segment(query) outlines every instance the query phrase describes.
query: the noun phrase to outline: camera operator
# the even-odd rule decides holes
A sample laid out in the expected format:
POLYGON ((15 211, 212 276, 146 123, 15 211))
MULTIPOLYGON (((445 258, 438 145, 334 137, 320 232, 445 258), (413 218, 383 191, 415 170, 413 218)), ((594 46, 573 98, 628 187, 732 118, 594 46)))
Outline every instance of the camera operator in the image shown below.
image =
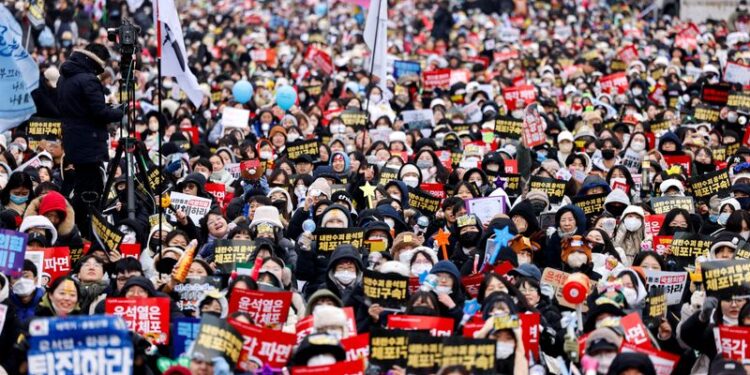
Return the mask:
POLYGON ((76 213, 76 223, 87 234, 89 226, 89 204, 93 204, 98 200, 103 189, 103 162, 108 161, 108 137, 107 124, 119 121, 125 112, 120 108, 112 108, 105 103, 105 90, 98 76, 103 73, 111 54, 103 44, 91 43, 84 50, 76 49, 61 67, 61 77, 58 86, 58 106, 60 110, 63 126, 63 144, 66 158, 72 162, 75 170, 75 198, 73 202, 76 213))

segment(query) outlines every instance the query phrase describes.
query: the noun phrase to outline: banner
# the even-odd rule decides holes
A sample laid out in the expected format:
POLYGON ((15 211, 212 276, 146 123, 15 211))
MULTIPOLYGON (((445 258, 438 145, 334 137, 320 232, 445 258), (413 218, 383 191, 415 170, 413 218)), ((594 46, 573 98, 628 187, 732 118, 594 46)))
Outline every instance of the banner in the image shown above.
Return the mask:
POLYGON ((473 214, 477 216, 483 224, 488 224, 497 214, 506 214, 506 198, 502 196, 497 196, 495 197, 491 197, 470 199, 465 202, 467 214, 473 214))
POLYGON ((27 130, 28 134, 28 150, 36 150, 41 140, 56 140, 58 141, 62 139, 62 120, 37 117, 32 117, 29 121, 27 130))
POLYGON ((390 330, 373 327, 370 333, 370 352, 369 363, 379 367, 384 372, 390 370, 393 366, 406 367, 406 362, 408 351, 408 332, 399 330, 390 330))
POLYGON ((23 47, 23 31, 21 26, 10 11, 4 6, 0 6, 0 25, 4 26, 3 33, 0 37, 0 42, 3 46, 3 52, 0 56, 0 69, 3 73, 0 80, 0 128, 3 132, 18 125, 29 118, 37 112, 34 100, 31 96, 31 92, 39 86, 40 69, 34 59, 23 47))
POLYGON ((653 348, 648 333, 648 329, 643 323, 638 313, 636 311, 625 316, 620 319, 621 326, 625 334, 625 341, 639 348, 645 348, 649 349, 653 348))
POLYGON ((523 121, 508 116, 504 116, 495 120, 495 126, 494 131, 499 137, 503 137, 512 139, 519 140, 522 134, 523 121))
POLYGON ((305 366, 291 367, 291 375, 330 375, 335 374, 358 375, 365 375, 365 362, 362 360, 351 360, 353 361, 338 362, 330 365, 310 366, 305 366))
POLYGON ((446 89, 449 87, 450 83, 451 73, 451 69, 438 69, 430 71, 426 71, 422 73, 423 87, 424 90, 433 90, 437 88, 446 89))
POLYGON ((627 64, 636 59, 638 59, 638 51, 635 46, 631 44, 631 45, 622 48, 618 51, 616 55, 618 59, 619 59, 627 64))
POLYGON ((719 299, 726 298, 730 298, 734 296, 745 296, 750 294, 750 260, 742 259, 733 259, 729 260, 705 261, 701 263, 701 270, 704 284, 707 295, 716 297, 719 299))
POLYGON ((359 110, 344 110, 339 116, 345 126, 359 127, 363 127, 367 125, 368 121, 368 115, 366 112, 359 110))
POLYGON ((663 196, 661 197, 656 197, 651 199, 651 206, 656 214, 665 214, 671 210, 675 208, 679 208, 686 209, 690 213, 694 213, 694 204, 693 197, 667 196, 663 196))
POLYGON ((731 186, 728 169, 724 169, 692 177, 689 180, 693 193, 696 199, 708 202, 711 196, 717 194, 721 197, 725 197, 728 196, 730 186, 731 186))
POLYGON ((44 254, 43 267, 42 272, 51 275, 48 284, 50 284, 59 277, 67 275, 71 270, 70 248, 66 247, 55 247, 51 248, 44 248, 44 254))
POLYGON ((305 61, 318 69, 324 73, 328 75, 332 74, 334 71, 334 66, 330 55, 324 51, 321 50, 314 47, 309 47, 305 56, 305 61))
POLYGON ((215 240, 214 261, 219 268, 221 269, 227 274, 231 273, 237 263, 247 262, 249 257, 251 256, 255 249, 255 243, 251 240, 215 240))
POLYGON ((662 288, 666 297, 666 305, 677 305, 682 303, 682 297, 687 285, 688 273, 684 272, 656 271, 656 270, 644 269, 647 280, 647 284, 649 289, 656 287, 658 288, 662 288))
POLYGON ((429 194, 423 192, 418 190, 410 190, 408 193, 408 203, 409 207, 419 210, 422 214, 430 216, 434 215, 440 208, 441 199, 429 194))
POLYGON ((417 80, 421 74, 421 66, 419 62, 412 61, 396 60, 394 63, 394 70, 393 74, 397 81, 402 77, 412 76, 416 76, 417 80))
POLYGON ((725 67, 723 80, 726 82, 736 83, 746 87, 750 82, 750 66, 744 65, 739 63, 728 61, 725 67))
POLYGON ((577 206, 582 209, 586 217, 589 218, 601 214, 604 210, 604 203, 608 194, 604 193, 600 194, 581 196, 576 196, 571 199, 573 204, 577 206))
POLYGON ((436 373, 440 367, 442 351, 442 338, 430 336, 422 333, 411 333, 408 339, 406 367, 408 374, 426 375, 436 373))
POLYGON ((133 372, 133 344, 125 323, 119 317, 97 315, 93 316, 69 316, 57 318, 36 318, 31 321, 29 329, 28 375, 86 374, 129 375, 133 372))
POLYGON ((12 230, 0 229, 0 272, 1 272, 7 275, 16 275, 22 272, 28 236, 26 233, 18 232, 12 230))
POLYGON ((434 128, 434 120, 433 111, 429 109, 424 109, 422 110, 409 110, 401 112, 401 116, 408 129, 415 129, 434 128))
POLYGON ((536 99, 536 90, 534 86, 530 85, 519 86, 507 87, 502 89, 502 96, 505 101, 509 111, 523 108, 528 105, 532 104, 536 99))
POLYGON ((105 298, 105 313, 121 317, 126 323, 129 330, 137 333, 147 339, 150 343, 158 345, 167 345, 169 342, 170 298, 166 297, 154 297, 150 298, 105 298))
MULTIPOLYGON (((211 210, 211 199, 194 196, 173 191, 170 194, 171 206, 185 213, 192 221, 194 225, 198 226, 201 219, 211 210)), ((167 212, 171 221, 176 221, 176 217, 172 211, 168 209, 167 212)))
POLYGON ((695 233, 683 232, 679 232, 674 235, 668 252, 673 256, 685 262, 685 265, 693 265, 696 257, 703 256, 707 256, 712 242, 713 241, 711 237, 695 233))
POLYGON ((565 192, 566 181, 552 178, 548 178, 536 176, 531 176, 529 184, 529 190, 537 190, 546 192, 551 204, 559 204, 563 199, 565 192))
POLYGON ((313 161, 319 160, 319 152, 320 144, 318 140, 307 140, 299 142, 295 142, 286 146, 287 158, 292 161, 298 158, 303 155, 307 155, 311 156, 313 161))
POLYGON ((599 84, 602 92, 609 94, 624 94, 628 89, 628 80, 625 72, 619 72, 604 76, 599 79, 599 84))
POLYGON ((283 291, 276 292, 256 290, 247 290, 233 289, 229 302, 229 314, 238 311, 245 312, 252 316, 255 325, 278 328, 287 320, 293 292, 283 291))
POLYGON ((750 345, 748 345, 748 337, 750 337, 750 327, 742 326, 732 326, 720 325, 713 328, 716 343, 717 353, 721 354, 723 358, 736 361, 742 363, 750 358, 750 345))
POLYGON ((204 277, 190 277, 186 278, 185 282, 177 284, 174 287, 173 293, 177 294, 178 298, 176 304, 179 311, 190 311, 199 312, 199 301, 202 300, 207 292, 214 289, 219 290, 221 289, 221 276, 206 276, 204 277))
POLYGON ((329 257, 339 245, 345 244, 349 244, 357 249, 361 249, 364 243, 364 230, 361 228, 318 228, 315 232, 317 247, 317 254, 329 257))
POLYGON ((294 334, 269 329, 241 322, 235 319, 230 319, 229 323, 239 332, 243 339, 242 349, 237 366, 241 370, 247 371, 254 370, 248 366, 249 360, 254 358, 260 360, 264 365, 268 365, 273 368, 281 368, 285 366, 289 360, 296 342, 296 335, 294 334))
POLYGON ((468 369, 473 374, 495 374, 495 353, 496 341, 487 339, 471 339, 460 337, 452 337, 443 341, 441 357, 441 366, 462 365, 468 369))
POLYGON ((619 352, 636 352, 646 354, 649 358, 654 366, 657 375, 672 375, 674 368, 680 357, 677 355, 667 352, 651 348, 639 347, 627 342, 623 342, 619 352))
POLYGON ((422 330, 429 331, 430 335, 437 337, 447 337, 452 335, 453 331, 454 322, 452 318, 409 315, 402 315, 392 314, 388 316, 386 327, 390 329, 417 330, 422 330))
POLYGON ((656 214, 652 215, 646 215, 644 218, 644 232, 646 236, 651 237, 658 235, 663 223, 665 216, 664 214, 656 214))
POLYGON ((172 342, 171 346, 172 352, 171 352, 173 359, 188 353, 188 351, 197 337, 198 335, 200 324, 200 319, 187 317, 175 318, 172 323, 172 336, 171 334, 172 342))
MULTIPOLYGON (((193 354, 198 354, 209 360, 218 357, 222 357, 227 360, 230 368, 234 368, 238 362, 243 346, 243 342, 242 337, 236 329, 226 320, 210 314, 203 314, 197 337, 194 343, 193 354)), ((236 288, 234 292, 238 291, 236 288)))
POLYGON ((386 274, 370 270, 365 270, 363 280, 364 294, 369 305, 374 304, 401 311, 408 299, 408 277, 390 273, 386 274))

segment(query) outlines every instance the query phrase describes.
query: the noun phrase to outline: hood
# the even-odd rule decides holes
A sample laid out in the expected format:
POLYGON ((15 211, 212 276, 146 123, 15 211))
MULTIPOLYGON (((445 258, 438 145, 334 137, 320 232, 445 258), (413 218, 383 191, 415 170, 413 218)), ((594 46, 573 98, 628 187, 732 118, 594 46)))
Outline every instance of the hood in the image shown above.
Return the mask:
POLYGON ((136 276, 138 277, 133 277, 128 280, 122 288, 120 293, 124 296, 126 290, 133 286, 138 286, 142 288, 147 291, 149 297, 153 297, 157 296, 157 292, 154 286, 150 280, 146 278, 141 276, 136 276))
POLYGON ((310 297, 307 303, 305 310, 304 316, 310 316, 313 311, 312 305, 313 307, 319 300, 323 298, 327 298, 333 300, 337 307, 343 307, 343 303, 339 297, 328 289, 319 289, 310 297))
POLYGON ((556 212, 555 217, 555 225, 559 228, 560 223, 560 219, 563 214, 567 212, 572 212, 574 216, 576 222, 577 228, 576 234, 583 235, 586 230, 586 220, 585 215, 582 209, 577 206, 571 204, 562 207, 556 212))
POLYGON ((292 212, 293 208, 292 201, 291 197, 289 193, 286 189, 279 187, 275 187, 271 189, 270 189, 266 196, 270 198, 273 193, 280 192, 284 194, 286 198, 287 203, 286 206, 286 211, 288 214, 292 212))
POLYGON ((335 264, 340 261, 346 259, 353 260, 357 268, 360 273, 364 268, 363 262, 361 256, 357 250, 351 245, 347 244, 343 244, 338 246, 331 256, 329 260, 328 265, 325 271, 329 272, 333 271, 335 264))
POLYGON ((539 223, 537 218, 533 212, 533 208, 529 200, 522 200, 514 207, 510 211, 508 215, 511 219, 515 216, 521 216, 526 220, 528 228, 524 234, 529 235, 540 230, 539 223))
POLYGON ((94 74, 98 70, 103 70, 105 67, 105 63, 95 55, 93 53, 83 50, 76 49, 66 62, 62 64, 60 71, 62 77, 69 78, 79 74, 94 74))
POLYGON ((624 191, 620 189, 613 189, 607 196, 604 203, 605 207, 611 203, 620 203, 626 206, 630 205, 630 199, 624 191))
POLYGON ((392 180, 385 184, 385 191, 391 186, 396 186, 400 190, 401 194, 401 199, 400 201, 401 205, 404 209, 408 208, 408 188, 406 184, 402 181, 398 180, 392 180))
POLYGON ((581 197, 586 195, 589 190, 596 187, 602 187, 606 193, 611 193, 611 187, 607 184, 605 180, 598 176, 588 176, 584 181, 583 185, 579 191, 578 190, 577 196, 581 197))
POLYGON ((664 134, 659 138, 659 142, 658 151, 663 152, 663 148, 662 146, 666 141, 670 141, 675 143, 676 145, 676 152, 678 152, 682 151, 682 143, 679 138, 676 134, 670 131, 664 134))
POLYGON ((58 234, 56 229, 52 223, 45 216, 37 215, 32 215, 24 218, 19 229, 20 232, 25 232, 32 228, 42 228, 50 232, 51 238, 48 239, 50 244, 54 244, 57 240, 58 234))
POLYGON ((617 355, 610 366, 607 375, 617 375, 622 373, 627 370, 632 369, 638 370, 642 375, 656 375, 655 367, 647 354, 631 352, 625 352, 617 355))
POLYGON ((349 210, 345 207, 339 204, 332 204, 324 210, 322 214, 319 217, 319 227, 323 227, 328 217, 335 215, 334 211, 340 211, 346 217, 347 221, 348 227, 354 226, 349 210))
POLYGON ((205 189, 206 179, 202 174, 195 172, 189 174, 181 181, 177 184, 176 191, 181 192, 186 184, 190 182, 195 183, 198 188, 198 195, 202 196, 206 195, 205 189))
MULTIPOLYGON (((638 304, 645 300, 648 295, 648 292, 645 285, 643 281, 639 275, 635 270, 629 268, 625 269, 618 274, 618 278, 622 277, 625 273, 626 274, 630 275, 631 279, 635 281, 637 285, 635 287, 636 293, 636 300, 638 304)), ((628 306, 631 308, 636 308, 639 306, 628 306)))

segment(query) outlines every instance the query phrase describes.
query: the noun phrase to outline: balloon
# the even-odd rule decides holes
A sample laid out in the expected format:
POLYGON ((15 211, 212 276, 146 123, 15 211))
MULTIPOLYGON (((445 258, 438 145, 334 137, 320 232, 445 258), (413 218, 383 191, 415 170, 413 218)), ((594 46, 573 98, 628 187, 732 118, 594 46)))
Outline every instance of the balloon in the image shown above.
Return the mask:
POLYGON ((324 16, 327 12, 327 3, 325 2, 320 2, 315 5, 314 10, 315 14, 319 17, 320 17, 324 16))
POLYGON ((248 102, 252 98, 253 94, 253 88, 250 82, 246 80, 242 80, 235 83, 232 89, 232 93, 235 100, 239 103, 244 104, 248 102))
POLYGON ((286 111, 292 107, 295 103, 297 98, 297 94, 295 90, 290 86, 282 86, 277 90, 276 95, 276 102, 282 110, 286 111))

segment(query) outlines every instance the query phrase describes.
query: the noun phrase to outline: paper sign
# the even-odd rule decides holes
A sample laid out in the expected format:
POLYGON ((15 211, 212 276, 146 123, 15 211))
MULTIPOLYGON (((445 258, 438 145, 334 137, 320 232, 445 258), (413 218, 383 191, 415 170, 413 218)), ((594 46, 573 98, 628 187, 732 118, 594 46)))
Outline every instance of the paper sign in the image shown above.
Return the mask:
POLYGON ((622 352, 637 352, 645 354, 648 356, 654 366, 657 375, 671 375, 677 362, 681 358, 677 355, 671 353, 650 348, 640 347, 627 342, 624 342, 620 350, 622 352))
POLYGON ((128 329, 141 335, 153 344, 160 345, 167 345, 169 340, 170 299, 166 297, 154 297, 150 298, 107 298, 105 301, 105 313, 121 317, 127 324, 128 329))
POLYGON ((141 245, 137 243, 133 243, 135 244, 120 244, 119 249, 120 252, 123 257, 132 257, 137 259, 140 257, 141 249, 141 245))
POLYGON ((674 257, 681 261, 686 265, 693 265, 696 257, 707 256, 712 243, 712 238, 697 233, 679 232, 674 235, 670 246, 669 253, 674 257))
POLYGON ((43 272, 51 275, 48 284, 50 284, 59 277, 64 276, 70 273, 71 269, 70 249, 67 247, 56 247, 52 248, 48 248, 44 249, 44 261, 43 272))
POLYGON ((185 282, 177 284, 174 287, 173 293, 177 295, 178 299, 176 304, 179 311, 186 311, 199 312, 199 303, 205 296, 209 290, 221 290, 221 277, 217 276, 206 276, 204 277, 188 277, 185 282))
POLYGON ((694 205, 693 198, 688 196, 689 197, 669 196, 665 196, 661 197, 651 198, 651 205, 653 209, 656 214, 665 214, 674 208, 681 208, 685 209, 690 213, 694 213, 694 205))
MULTIPOLYGON (((28 260, 34 264, 38 270, 44 270, 45 251, 35 251, 27 250, 24 255, 24 259, 28 260)), ((34 283, 38 286, 45 286, 49 284, 50 278, 42 272, 37 272, 37 277, 34 283)))
POLYGON ((498 136, 518 140, 522 134, 523 120, 519 120, 514 118, 505 116, 506 117, 501 117, 495 120, 495 126, 494 131, 498 136))
POLYGON ((172 323, 172 344, 170 345, 172 350, 172 357, 178 357, 188 353, 188 351, 197 337, 200 325, 200 319, 194 318, 184 317, 174 319, 172 323))
POLYGON ((227 273, 231 273, 236 263, 247 262, 249 258, 255 250, 255 243, 251 240, 215 240, 214 263, 227 273))
POLYGON ((468 369, 473 374, 495 374, 495 353, 496 341, 487 339, 469 339, 461 337, 452 337, 447 339, 443 343, 441 358, 441 366, 462 365, 468 369))
POLYGON ((387 328, 392 329, 417 330, 427 330, 432 336, 441 337, 447 337, 452 335, 453 331, 454 322, 452 318, 409 315, 400 315, 392 314, 388 316, 387 324, 387 328))
POLYGON ((291 305, 292 293, 287 291, 282 291, 276 292, 257 290, 247 290, 233 289, 229 302, 229 314, 238 311, 247 313, 253 317, 253 323, 259 326, 279 328, 287 319, 289 309, 291 305))
MULTIPOLYGON (((200 220, 211 210, 211 199, 194 196, 173 191, 170 193, 171 205, 176 209, 183 211, 192 221, 194 225, 199 225, 200 220)), ((176 221, 176 218, 171 210, 167 210, 168 215, 170 216, 170 220, 176 221)))
POLYGON ((637 347, 650 349, 653 348, 648 334, 648 330, 641 320, 640 316, 635 312, 627 315, 621 318, 620 322, 625 334, 625 341, 632 344, 637 347))
POLYGON ((334 252, 339 245, 345 244, 349 244, 358 249, 362 249, 364 242, 364 230, 361 228, 318 228, 315 232, 317 247, 317 253, 328 257, 334 252))
POLYGON ((644 219, 644 233, 649 237, 657 236, 663 224, 665 216, 664 214, 656 214, 652 215, 646 215, 644 219))
POLYGON ((346 352, 348 361, 367 359, 369 356, 369 343, 370 339, 369 337, 369 333, 365 333, 354 336, 344 338, 340 341, 342 346, 346 352))
POLYGON ((506 214, 506 204, 504 196, 496 196, 498 197, 477 198, 466 201, 467 214, 473 214, 477 216, 483 224, 488 224, 497 214, 506 214))
POLYGON ((750 66, 745 65, 735 62, 727 62, 724 71, 724 81, 739 84, 743 86, 747 86, 750 82, 750 66))
MULTIPOLYGON (((239 357, 243 347, 243 339, 239 332, 226 320, 210 314, 204 314, 202 317, 198 335, 194 343, 193 354, 198 354, 206 358, 224 357, 231 368, 234 368, 238 362, 239 357)), ((236 288, 233 293, 239 291, 236 288)))
POLYGON ((720 196, 728 196, 731 184, 728 169, 724 169, 692 177, 690 178, 689 182, 696 199, 707 203, 711 196, 718 194, 720 196))
POLYGON ((429 194, 424 193, 418 190, 412 190, 408 192, 408 203, 410 207, 418 210, 424 214, 431 216, 435 214, 440 208, 441 199, 433 196, 429 194))
POLYGON ((391 369, 394 365, 405 368, 408 350, 408 332, 399 330, 389 330, 373 327, 370 334, 370 353, 369 362, 384 369, 391 369))
POLYGON ((737 361, 741 363, 750 358, 750 345, 748 345, 748 337, 750 337, 750 327, 742 326, 732 326, 720 325, 713 328, 717 348, 717 352, 721 354, 723 358, 737 361))
POLYGON ((61 120, 37 117, 32 117, 29 121, 27 129, 28 137, 28 149, 36 151, 41 140, 58 140, 62 139, 62 124, 61 120))
POLYGON ((225 106, 222 111, 222 123, 225 129, 230 128, 248 128, 248 121, 250 117, 250 111, 248 110, 225 106))
POLYGON ((4 273, 7 275, 16 275, 22 271, 28 236, 26 233, 18 232, 12 230, 2 229, 0 231, 0 272, 4 273))
POLYGON ((622 94, 626 92, 628 88, 628 81, 625 71, 616 73, 601 77, 599 80, 599 84, 602 92, 609 94, 622 94))
MULTIPOLYGON (((539 357, 541 329, 540 328, 541 318, 539 313, 524 313, 517 315, 521 322, 522 337, 524 344, 524 348, 527 353, 527 357, 533 356, 535 362, 538 362, 539 357)), ((526 358, 530 360, 532 358, 526 358)))
POLYGON ((551 204, 556 204, 561 202, 564 196, 566 181, 555 179, 536 176, 531 176, 529 187, 530 190, 538 190, 546 192, 551 204))
POLYGON ((533 103, 536 99, 536 90, 534 86, 530 85, 519 86, 507 87, 502 89, 502 94, 509 111, 511 111, 522 108, 533 103))
POLYGON ((382 306, 399 310, 403 308, 408 298, 408 278, 400 275, 391 273, 387 274, 369 270, 365 270, 363 280, 364 294, 370 305, 376 303, 382 306))
POLYGON ((394 63, 394 78, 399 79, 402 77, 413 76, 417 77, 421 76, 421 66, 419 62, 414 61, 410 61, 396 60, 394 63))
POLYGON ((306 155, 311 156, 313 161, 319 160, 319 154, 320 144, 318 140, 308 140, 304 141, 300 141, 287 145, 286 149, 287 155, 288 160, 295 160, 301 156, 306 155))
POLYGON ((424 90, 433 90, 437 88, 441 88, 445 89, 449 87, 450 83, 451 75, 451 69, 436 69, 438 70, 426 71, 422 73, 423 85, 424 90))
POLYGON ((430 128, 434 127, 434 122, 433 111, 429 109, 424 109, 422 110, 409 110, 401 112, 401 115, 408 129, 417 129, 430 128))
POLYGON ((604 203, 608 194, 602 193, 603 194, 588 195, 580 197, 578 196, 572 198, 572 203, 582 209, 587 218, 593 217, 601 214, 604 210, 604 203))
POLYGON ((256 358, 273 368, 280 368, 285 366, 291 356, 293 348, 296 343, 296 338, 295 334, 268 329, 251 324, 244 323, 234 319, 230 319, 229 322, 241 335, 243 339, 243 343, 237 366, 241 370, 248 371, 252 369, 248 366, 250 358, 256 358))
POLYGON ((729 260, 705 261, 701 263, 701 270, 704 284, 707 295, 716 297, 720 299, 730 298, 734 296, 746 296, 750 291, 750 273, 750 260, 742 259, 733 259, 729 260))

